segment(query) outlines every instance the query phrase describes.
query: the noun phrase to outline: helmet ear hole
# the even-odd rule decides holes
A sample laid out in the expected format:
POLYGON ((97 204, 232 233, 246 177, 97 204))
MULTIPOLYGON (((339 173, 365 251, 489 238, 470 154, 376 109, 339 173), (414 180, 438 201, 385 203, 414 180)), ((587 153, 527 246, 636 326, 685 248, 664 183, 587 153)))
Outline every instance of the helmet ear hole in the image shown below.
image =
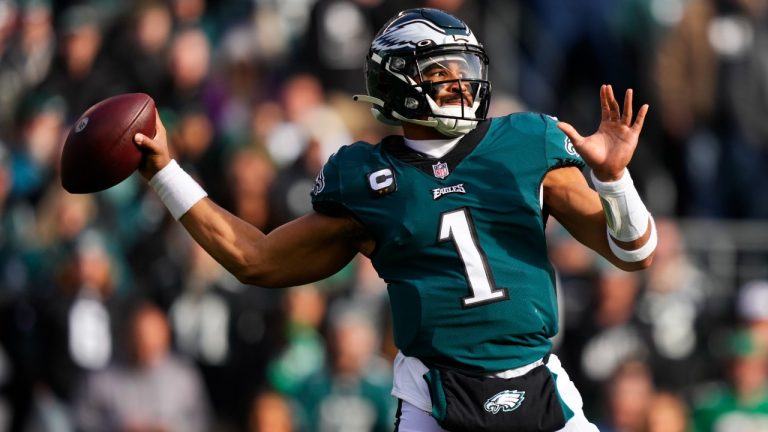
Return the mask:
POLYGON ((407 109, 413 110, 418 109, 420 104, 419 103, 416 99, 411 97, 407 97, 405 100, 404 104, 407 109))
POLYGON ((395 57, 390 60, 390 67, 394 70, 400 72, 402 72, 405 68, 406 64, 406 60, 401 57, 395 57))

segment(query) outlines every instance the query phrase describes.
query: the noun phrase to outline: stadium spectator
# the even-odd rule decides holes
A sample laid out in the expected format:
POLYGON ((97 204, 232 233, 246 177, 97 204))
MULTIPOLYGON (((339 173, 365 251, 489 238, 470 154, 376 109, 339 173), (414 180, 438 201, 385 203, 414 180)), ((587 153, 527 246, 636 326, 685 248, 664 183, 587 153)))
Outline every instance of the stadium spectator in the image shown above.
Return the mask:
POLYGON ((738 318, 744 325, 753 331, 758 340, 768 348, 768 280, 762 279, 755 279, 747 282, 739 287, 736 300, 737 302, 736 306, 738 318))
MULTIPOLYGON (((114 359, 117 345, 116 328, 121 319, 122 297, 116 292, 120 286, 120 275, 118 265, 108 250, 107 239, 102 234, 92 228, 78 233, 71 244, 54 244, 43 261, 54 268, 54 273, 50 275, 53 287, 43 285, 54 292, 42 292, 35 308, 35 331, 37 360, 30 359, 37 368, 32 424, 46 425, 54 420, 68 425, 72 420, 68 409, 74 400, 78 384, 89 372, 102 370, 114 359)), ((77 218, 78 205, 73 205, 71 212, 70 218, 77 218)))
POLYGON ((26 95, 23 101, 19 104, 16 119, 16 132, 11 139, 10 152, 10 167, 12 175, 12 181, 11 198, 26 200, 35 204, 56 177, 58 170, 58 163, 61 150, 61 140, 65 130, 67 108, 60 96, 43 93, 31 93, 26 95))
POLYGON ((717 383, 713 386, 700 386, 693 401, 693 424, 695 432, 716 431, 755 431, 768 430, 768 371, 766 363, 766 347, 749 329, 738 329, 732 334, 721 348, 725 354, 727 376, 724 381, 717 383))
POLYGON ((379 342, 375 325, 366 314, 366 311, 353 303, 338 301, 329 313, 329 361, 324 369, 313 374, 304 381, 294 396, 303 411, 304 428, 309 431, 342 430, 353 430, 382 432, 391 430, 395 407, 394 400, 390 397, 391 373, 388 362, 378 355, 379 342))
POLYGON ((76 423, 78 430, 87 431, 119 430, 140 431, 209 431, 210 413, 206 394, 199 374, 193 367, 171 352, 170 333, 165 315, 159 308, 148 303, 137 307, 128 323, 130 339, 130 361, 113 365, 103 371, 92 374, 86 378, 75 405, 76 423))
POLYGON ((111 57, 116 67, 123 72, 127 91, 134 92, 143 92, 155 97, 163 93, 164 87, 168 85, 169 75, 167 66, 169 45, 171 40, 173 23, 170 10, 166 2, 159 0, 142 0, 134 3, 127 13, 118 17, 116 24, 106 33, 106 54, 111 57))
POLYGON ((593 302, 588 308, 589 313, 585 316, 580 325, 565 333, 563 347, 564 363, 570 366, 570 374, 573 380, 589 397, 585 397, 584 408, 586 412, 598 414, 601 408, 612 397, 601 392, 621 365, 630 360, 637 359, 645 361, 648 355, 647 332, 645 325, 638 319, 636 307, 642 286, 638 274, 622 272, 606 267, 604 261, 593 285, 593 302))
POLYGON ((636 308, 639 319, 648 329, 649 362, 656 382, 665 389, 675 391, 685 390, 691 383, 700 382, 711 377, 713 357, 707 352, 706 347, 711 341, 708 335, 716 331, 712 323, 721 318, 727 308, 716 303, 724 303, 712 281, 707 280, 700 268, 692 262, 677 224, 671 220, 661 218, 656 222, 660 241, 657 251, 658 261, 645 273, 645 288, 640 295, 636 308))
POLYGON ((248 432, 296 432, 297 428, 294 411, 291 405, 291 402, 279 393, 272 391, 262 391, 257 394, 253 401, 249 417, 248 428, 248 432))
POLYGON ((689 410, 684 399, 676 394, 662 391, 653 395, 648 408, 647 432, 690 432, 689 410))
POLYGON ((348 94, 358 93, 365 85, 362 60, 368 52, 369 43, 388 18, 401 9, 402 4, 398 1, 368 0, 319 0, 313 5, 307 30, 302 40, 303 44, 299 57, 303 70, 315 73, 328 91, 341 91, 348 94))
POLYGON ((315 285, 311 284, 290 289, 283 298, 283 307, 286 316, 285 333, 286 342, 280 353, 276 354, 268 366, 267 371, 269 383, 276 391, 289 396, 296 396, 299 392, 300 386, 309 376, 322 370, 326 366, 325 340, 321 334, 320 327, 325 316, 326 308, 326 299, 324 293, 315 285))
POLYGON ((173 35, 169 49, 167 66, 170 79, 160 93, 153 95, 158 107, 161 111, 165 109, 176 115, 187 110, 202 110, 209 114, 215 112, 213 96, 211 94, 210 78, 211 62, 211 46, 208 37, 201 29, 194 27, 188 27, 181 29, 173 35))
POLYGON ((15 108, 25 93, 40 83, 47 75, 54 57, 56 45, 52 11, 50 5, 43 1, 31 1, 21 6, 20 11, 16 11, 11 1, 5 1, 0 4, 0 41, 0 47, 0 106, 0 135, 5 139, 9 138, 8 133, 13 130, 15 108), (11 33, 7 29, 12 28, 18 13, 19 29, 11 33))
POLYGON ((100 56, 103 40, 103 30, 98 10, 88 4, 76 4, 68 7, 62 14, 57 22, 58 42, 57 54, 48 74, 39 86, 39 90, 45 94, 61 95, 66 103, 66 118, 68 122, 73 122, 89 107, 105 98, 127 91, 122 75, 109 63, 107 58, 100 56))
POLYGON ((630 359, 619 365, 606 383, 608 388, 606 401, 607 413, 605 424, 600 426, 600 432, 645 432, 648 428, 648 420, 652 401, 654 394, 654 387, 649 367, 641 361, 630 359))
POLYGON ((269 202, 269 190, 274 178, 274 170, 271 162, 265 153, 261 152, 256 149, 245 148, 235 152, 231 155, 226 173, 226 179, 230 193, 231 207, 236 215, 256 226, 264 228, 268 227, 270 207, 269 202))

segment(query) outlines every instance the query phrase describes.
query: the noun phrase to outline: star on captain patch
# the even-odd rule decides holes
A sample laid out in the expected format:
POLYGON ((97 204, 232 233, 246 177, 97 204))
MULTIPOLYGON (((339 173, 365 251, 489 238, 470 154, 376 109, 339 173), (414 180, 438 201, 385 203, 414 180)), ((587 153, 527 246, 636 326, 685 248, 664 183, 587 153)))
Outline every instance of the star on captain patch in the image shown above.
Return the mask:
POLYGON ((434 176, 440 179, 443 179, 449 175, 449 171, 448 164, 443 162, 439 162, 436 164, 432 165, 433 171, 434 176))

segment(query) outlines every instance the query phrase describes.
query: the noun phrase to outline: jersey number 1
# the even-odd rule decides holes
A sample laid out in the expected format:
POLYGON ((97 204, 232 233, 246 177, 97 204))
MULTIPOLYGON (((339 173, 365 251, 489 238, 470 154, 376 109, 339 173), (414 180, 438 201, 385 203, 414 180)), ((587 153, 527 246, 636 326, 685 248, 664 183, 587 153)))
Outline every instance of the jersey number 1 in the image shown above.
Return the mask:
POLYGON ((479 247, 476 233, 467 209, 463 208, 441 214, 441 220, 438 241, 442 242, 452 240, 464 265, 470 291, 470 295, 461 299, 463 306, 467 307, 480 305, 507 299, 508 295, 507 289, 496 289, 486 257, 479 247))

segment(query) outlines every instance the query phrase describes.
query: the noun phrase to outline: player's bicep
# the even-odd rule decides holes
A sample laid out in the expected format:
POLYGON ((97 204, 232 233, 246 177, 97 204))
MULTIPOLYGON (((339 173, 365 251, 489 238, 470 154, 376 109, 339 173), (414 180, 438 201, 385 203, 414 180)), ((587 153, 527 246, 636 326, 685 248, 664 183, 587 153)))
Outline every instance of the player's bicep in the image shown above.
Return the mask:
POLYGON ((360 251, 365 240, 365 230, 351 217, 333 217, 313 212, 275 229, 258 243, 253 263, 241 278, 242 282, 265 287, 282 287, 299 285, 319 280, 332 275, 342 268, 360 251))

